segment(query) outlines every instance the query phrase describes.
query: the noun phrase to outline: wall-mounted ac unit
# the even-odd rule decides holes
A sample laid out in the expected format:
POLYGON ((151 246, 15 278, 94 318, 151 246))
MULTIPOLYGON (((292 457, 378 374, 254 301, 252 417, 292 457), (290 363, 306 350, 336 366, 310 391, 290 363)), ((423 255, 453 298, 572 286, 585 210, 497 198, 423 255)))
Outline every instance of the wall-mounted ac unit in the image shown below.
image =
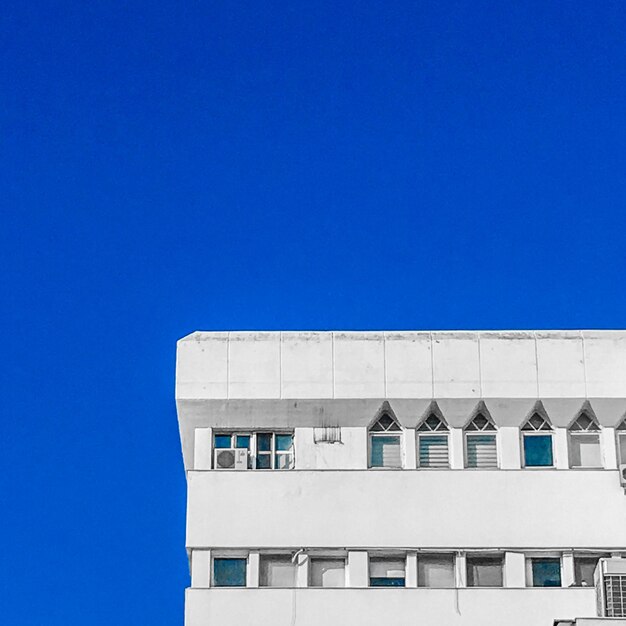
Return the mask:
POLYGON ((625 488, 626 490, 626 463, 619 465, 619 470, 620 482, 621 486, 625 488))
POLYGON ((597 595, 598 613, 600 617, 626 617, 626 559, 616 558, 606 558, 599 561, 595 571, 594 577, 597 595))
POLYGON ((224 448, 214 450, 214 469, 228 469, 243 470, 247 469, 248 463, 248 450, 244 448, 224 448))

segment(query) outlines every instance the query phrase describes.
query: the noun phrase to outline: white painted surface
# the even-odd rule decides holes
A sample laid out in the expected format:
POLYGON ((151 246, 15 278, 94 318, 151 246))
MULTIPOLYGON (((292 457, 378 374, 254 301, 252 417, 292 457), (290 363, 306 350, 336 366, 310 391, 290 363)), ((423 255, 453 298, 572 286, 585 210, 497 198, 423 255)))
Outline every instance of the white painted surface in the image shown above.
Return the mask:
POLYGON ((626 331, 448 332, 408 332, 314 332, 290 333, 268 332, 194 333, 178 341, 176 397, 180 399, 259 398, 454 398, 529 397, 626 398, 626 331))
POLYGON ((221 589, 188 589, 186 593, 186 613, 185 626, 197 626, 239 624, 258 626, 405 626, 412 624, 423 626, 484 626, 488 625, 525 626, 552 626, 555 615, 564 618, 595 614, 595 593, 593 589, 576 588, 566 589, 461 589, 457 591, 442 589, 320 589, 221 589))
POLYGON ((281 358, 282 384, 282 398, 324 398, 333 397, 333 338, 331 333, 312 333, 282 333, 281 358))
POLYGON ((367 469, 367 432, 365 428, 341 427, 341 443, 314 443, 314 428, 296 428, 294 436, 296 453, 295 460, 295 469, 333 469, 337 468, 350 469, 367 469))
POLYGON ((335 384, 334 389, 336 398, 360 398, 385 397, 385 351, 383 333, 334 333, 334 374, 335 384))
POLYGON ((229 333, 228 392, 228 398, 280 398, 281 394, 280 333, 246 333, 229 333))
POLYGON ((626 546, 626 499, 620 487, 617 472, 604 470, 561 471, 553 470, 495 470, 430 471, 404 470, 242 472, 228 471, 188 472, 188 547, 280 546, 285 547, 419 547, 568 548, 575 547, 612 548, 626 546), (219 504, 220 515, 214 514, 219 504))

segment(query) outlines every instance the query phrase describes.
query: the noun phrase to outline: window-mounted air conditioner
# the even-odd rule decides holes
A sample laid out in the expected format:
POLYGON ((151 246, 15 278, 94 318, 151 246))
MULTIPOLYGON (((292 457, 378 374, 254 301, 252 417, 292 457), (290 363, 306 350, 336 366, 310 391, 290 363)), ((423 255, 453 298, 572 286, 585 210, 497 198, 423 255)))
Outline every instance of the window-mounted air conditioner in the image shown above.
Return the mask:
POLYGON ((214 469, 228 469, 243 470, 247 469, 248 451, 246 448, 224 448, 214 450, 214 469))
POLYGON ((620 482, 621 486, 625 488, 626 490, 626 463, 624 463, 619 465, 619 470, 620 482))
POLYGON ((604 558, 599 560, 594 576, 597 595, 598 615, 601 617, 626 617, 626 559, 618 558, 604 558))

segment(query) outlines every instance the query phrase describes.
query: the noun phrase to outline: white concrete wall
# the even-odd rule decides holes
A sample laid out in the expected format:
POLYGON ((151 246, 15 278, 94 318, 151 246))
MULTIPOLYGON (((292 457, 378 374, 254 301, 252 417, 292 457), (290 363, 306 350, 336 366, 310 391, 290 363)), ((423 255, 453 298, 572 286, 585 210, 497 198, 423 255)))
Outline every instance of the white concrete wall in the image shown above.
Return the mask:
POLYGON ((187 547, 292 547, 435 548, 622 548, 626 546, 626 501, 616 471, 494 470, 425 472, 408 470, 318 471, 291 471, 278 472, 228 471, 188 472, 187 547))
POLYGON ((294 433, 295 457, 295 469, 318 469, 320 470, 340 468, 345 469, 367 469, 367 453, 368 449, 367 430, 363 428, 343 427, 341 431, 341 443, 314 443, 314 428, 296 428, 294 433))
POLYGON ((457 591, 437 589, 231 589, 188 589, 186 593, 186 607, 185 626, 240 624, 259 626, 405 626, 412 624, 423 626, 479 626, 494 625, 519 626, 552 626, 555 617, 570 618, 595 615, 595 593, 593 589, 576 588, 566 589, 461 589, 457 591))
POLYGON ((194 333, 178 341, 176 397, 182 399, 289 398, 499 398, 503 397, 586 398, 626 398, 626 332, 620 331, 482 332, 266 332, 194 333))

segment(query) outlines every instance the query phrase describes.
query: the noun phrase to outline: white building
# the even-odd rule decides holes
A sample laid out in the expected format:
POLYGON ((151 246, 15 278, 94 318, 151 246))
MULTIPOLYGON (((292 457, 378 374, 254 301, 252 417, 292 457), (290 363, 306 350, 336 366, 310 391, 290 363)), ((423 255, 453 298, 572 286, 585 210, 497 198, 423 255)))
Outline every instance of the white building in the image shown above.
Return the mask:
MULTIPOLYGON (((423 626, 550 626, 557 624, 599 625, 593 576, 599 557, 626 558, 626 495, 620 480, 619 463, 626 464, 626 331, 557 331, 551 332, 196 332, 178 342, 176 396, 188 487, 187 540, 192 585, 186 592, 185 626, 406 626, 414 623, 423 626)), ((612 615, 626 617, 626 574, 618 583, 612 615)), ((610 626, 626 626, 626 619, 612 619, 610 626)))

